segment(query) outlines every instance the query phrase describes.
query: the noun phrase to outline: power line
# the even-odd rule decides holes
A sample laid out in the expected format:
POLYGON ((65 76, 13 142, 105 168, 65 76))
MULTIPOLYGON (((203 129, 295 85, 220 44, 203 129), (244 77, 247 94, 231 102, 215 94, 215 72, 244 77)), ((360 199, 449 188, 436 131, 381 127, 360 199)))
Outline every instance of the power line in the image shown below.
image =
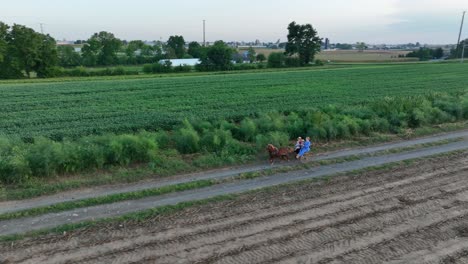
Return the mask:
POLYGON ((43 27, 44 23, 39 23, 41 31, 41 34, 44 34, 43 27))

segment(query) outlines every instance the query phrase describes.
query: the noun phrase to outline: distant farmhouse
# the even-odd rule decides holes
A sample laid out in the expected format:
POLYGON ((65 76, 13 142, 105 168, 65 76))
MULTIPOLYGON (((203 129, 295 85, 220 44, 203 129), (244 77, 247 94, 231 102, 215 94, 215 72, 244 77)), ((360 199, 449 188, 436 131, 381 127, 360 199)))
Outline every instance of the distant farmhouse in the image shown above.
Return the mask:
POLYGON ((180 66, 193 66, 197 65, 201 63, 200 59, 196 58, 192 58, 190 59, 178 59, 160 60, 159 62, 160 64, 164 64, 166 61, 170 61, 171 62, 171 66, 175 67, 180 66))

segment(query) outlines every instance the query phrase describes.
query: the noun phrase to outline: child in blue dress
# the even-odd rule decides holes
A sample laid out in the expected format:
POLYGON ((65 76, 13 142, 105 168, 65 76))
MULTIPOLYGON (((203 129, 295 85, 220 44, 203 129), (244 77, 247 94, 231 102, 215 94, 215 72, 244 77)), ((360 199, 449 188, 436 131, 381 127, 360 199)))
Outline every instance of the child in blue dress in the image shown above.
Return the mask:
POLYGON ((310 141, 310 137, 306 137, 306 140, 304 144, 300 150, 297 156, 295 157, 298 159, 299 159, 305 155, 306 153, 310 151, 311 142, 310 141))

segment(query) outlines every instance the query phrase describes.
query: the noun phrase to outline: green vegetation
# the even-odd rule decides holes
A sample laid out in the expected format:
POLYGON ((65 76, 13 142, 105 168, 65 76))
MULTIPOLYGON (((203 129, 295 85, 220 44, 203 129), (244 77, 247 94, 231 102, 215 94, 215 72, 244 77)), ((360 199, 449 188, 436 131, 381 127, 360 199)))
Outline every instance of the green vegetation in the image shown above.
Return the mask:
MULTIPOLYGON (((142 132, 132 135, 118 135, 90 136, 72 140, 59 138, 55 141, 45 138, 13 138, 4 137, 0 142, 0 180, 4 183, 22 183, 30 178, 43 177, 107 168, 111 166, 126 166, 137 163, 145 163, 156 169, 167 166, 167 158, 158 154, 160 150, 169 151, 174 148, 181 154, 205 153, 192 159, 192 167, 205 168, 248 161, 259 151, 263 152, 265 145, 271 143, 280 146, 287 146, 290 139, 306 135, 312 136, 314 141, 330 141, 338 139, 345 139, 360 135, 369 135, 375 132, 385 132, 399 133, 404 129, 458 121, 468 119, 468 94, 449 95, 437 93, 424 96, 400 97, 388 97, 363 104, 342 106, 330 105, 314 109, 302 110, 295 112, 272 112, 245 118, 241 122, 223 120, 211 122, 201 119, 186 120, 171 133, 163 132, 142 132)), ((184 162, 174 165, 183 167, 184 162)))
POLYGON ((466 76, 468 65, 448 64, 415 64, 417 65, 368 66, 323 70, 271 72, 264 72, 252 74, 242 74, 191 76, 178 78, 149 78, 125 79, 120 77, 103 81, 74 82, 0 83, 0 106, 0 133, 28 138, 44 136, 59 140, 65 137, 78 138, 85 135, 111 133, 131 133, 140 130, 172 129, 181 124, 183 118, 215 121, 220 119, 238 121, 245 117, 273 111, 304 111, 333 104, 337 106, 344 105, 356 105, 387 96, 403 96, 425 94, 432 91, 456 92, 465 91, 468 84, 466 76))
POLYGON ((55 76, 55 67, 58 60, 55 40, 51 36, 37 33, 33 29, 20 25, 16 24, 11 27, 0 21, 0 79, 5 79, 20 78, 24 76, 30 77, 33 72, 39 77, 51 77, 55 76))
POLYGON ((321 39, 318 35, 316 30, 309 24, 302 25, 291 22, 288 26, 288 41, 285 48, 285 54, 292 56, 297 54, 298 58, 298 64, 301 66, 307 65, 314 60, 315 54, 319 52, 321 47, 321 39))
POLYGON ((406 55, 406 57, 410 57, 419 58, 419 60, 424 61, 432 59, 439 59, 443 57, 444 56, 444 52, 442 48, 433 49, 420 47, 419 50, 416 50, 411 52, 406 55))

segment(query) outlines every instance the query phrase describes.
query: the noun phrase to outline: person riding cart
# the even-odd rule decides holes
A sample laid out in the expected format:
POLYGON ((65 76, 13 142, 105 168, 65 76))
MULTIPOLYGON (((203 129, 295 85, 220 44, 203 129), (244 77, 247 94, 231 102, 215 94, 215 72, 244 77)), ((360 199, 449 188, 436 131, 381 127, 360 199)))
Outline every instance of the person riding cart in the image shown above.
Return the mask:
POLYGON ((306 153, 310 151, 311 144, 310 139, 310 137, 306 137, 306 140, 303 145, 300 149, 298 154, 296 155, 296 159, 301 159, 306 153))

